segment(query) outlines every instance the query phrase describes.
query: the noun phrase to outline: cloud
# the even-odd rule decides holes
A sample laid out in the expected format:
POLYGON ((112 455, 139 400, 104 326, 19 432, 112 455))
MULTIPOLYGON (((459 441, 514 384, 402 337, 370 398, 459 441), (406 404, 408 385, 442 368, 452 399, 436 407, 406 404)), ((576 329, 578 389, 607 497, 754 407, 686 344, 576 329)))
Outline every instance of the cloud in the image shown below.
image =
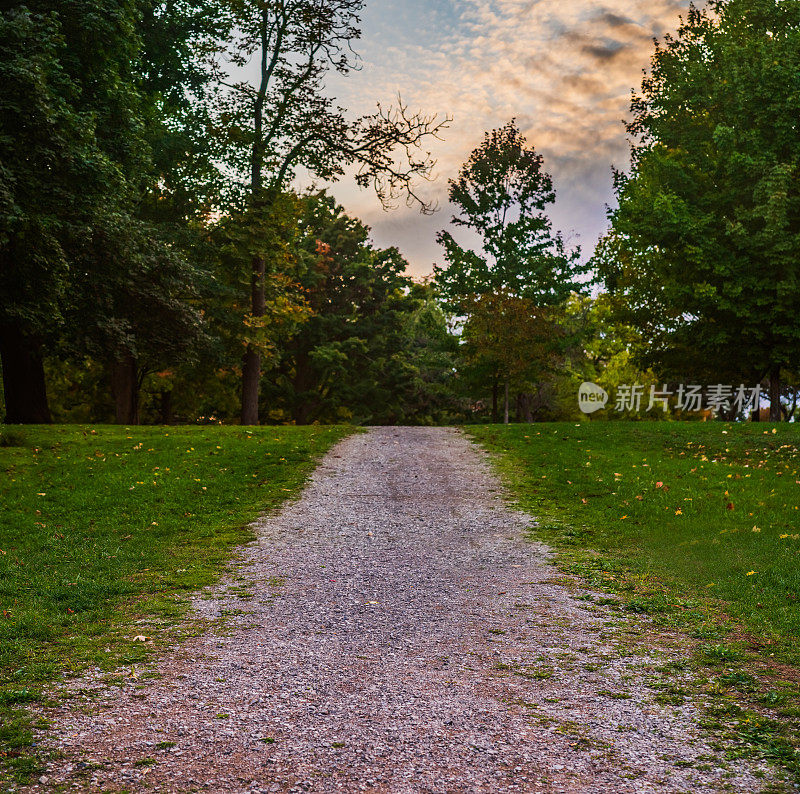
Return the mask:
POLYGON ((574 229, 589 252, 605 223, 605 205, 612 199, 610 166, 627 166, 628 150, 622 119, 627 115, 631 88, 638 88, 653 49, 652 39, 674 29, 688 0, 560 0, 368 0, 363 19, 362 70, 344 79, 333 79, 328 89, 353 113, 371 112, 377 99, 385 102, 400 93, 411 107, 451 114, 455 117, 445 141, 434 146, 440 177, 422 189, 423 195, 440 201, 444 210, 431 220, 403 208, 390 215, 381 212, 374 197, 343 181, 333 191, 349 210, 363 217, 373 228, 376 241, 383 246, 395 244, 410 257, 415 273, 426 273, 440 256, 434 232, 447 224, 451 213, 446 206, 447 177, 453 176, 486 131, 515 117, 529 140, 544 155, 546 167, 553 175, 559 197, 553 214, 556 227, 574 229))

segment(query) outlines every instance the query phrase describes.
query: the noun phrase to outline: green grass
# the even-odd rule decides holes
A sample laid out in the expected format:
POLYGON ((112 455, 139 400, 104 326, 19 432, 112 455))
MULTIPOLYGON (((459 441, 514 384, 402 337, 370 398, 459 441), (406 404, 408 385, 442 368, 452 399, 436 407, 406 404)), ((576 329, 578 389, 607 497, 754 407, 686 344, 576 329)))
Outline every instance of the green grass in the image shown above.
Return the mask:
POLYGON ((42 686, 62 672, 77 672, 93 665, 107 670, 144 661, 150 651, 171 640, 173 633, 158 629, 180 619, 185 611, 187 594, 215 581, 237 545, 253 538, 248 522, 297 493, 320 455, 349 431, 330 427, 230 428, 226 427, 136 428, 58 426, 54 427, 2 428, 0 435, 0 776, 30 774, 37 766, 29 751, 32 724, 23 706, 39 699, 42 686))
POLYGON ((654 614, 676 609, 689 598, 720 608, 751 635, 752 640, 794 664, 800 663, 800 490, 800 427, 786 425, 699 423, 592 423, 470 428, 470 434, 493 451, 501 453, 499 464, 521 506, 540 519, 535 535, 563 552, 594 580, 619 590, 619 584, 637 585, 626 603, 631 611, 654 614))
MULTIPOLYGON (((553 547, 557 566, 618 597, 593 600, 614 609, 647 615, 660 624, 687 634, 688 669, 693 670, 692 694, 706 706, 704 724, 727 754, 751 754, 777 762, 794 780, 800 780, 800 672, 800 426, 767 424, 583 422, 528 425, 469 427, 468 432, 495 455, 496 463, 518 505, 538 519, 530 534, 553 547)), ((665 673, 653 682, 663 702, 683 702, 685 682, 665 673)))

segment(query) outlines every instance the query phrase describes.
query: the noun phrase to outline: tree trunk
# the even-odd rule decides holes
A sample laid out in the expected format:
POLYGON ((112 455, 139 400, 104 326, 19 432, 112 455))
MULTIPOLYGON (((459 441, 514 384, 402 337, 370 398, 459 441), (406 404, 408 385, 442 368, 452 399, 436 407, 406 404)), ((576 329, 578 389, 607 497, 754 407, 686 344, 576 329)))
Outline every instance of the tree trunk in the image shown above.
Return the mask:
POLYGON ((533 423, 532 407, 533 401, 533 394, 526 392, 521 392, 517 398, 517 418, 520 423, 533 423))
POLYGON ((505 385, 504 413, 504 424, 509 425, 509 382, 506 378, 505 385))
POLYGON ((241 416, 240 420, 242 425, 259 425, 259 384, 261 372, 261 355, 248 345, 243 361, 242 382, 242 397, 241 416))
POLYGON ((173 400, 173 391, 172 389, 160 391, 160 417, 162 425, 170 425, 174 423, 174 418, 172 410, 173 400))
POLYGON ((126 425, 139 425, 139 382, 137 361, 129 352, 122 359, 113 361, 110 370, 111 389, 115 404, 115 423, 126 425))
POLYGON ((774 365, 770 371, 769 389, 770 409, 770 422, 781 422, 780 384, 780 367, 774 365))
POLYGON ((294 376, 292 380, 293 394, 291 399, 292 403, 290 410, 295 424, 300 425, 310 424, 314 413, 320 404, 319 393, 319 384, 315 382, 316 377, 309 353, 305 348, 298 350, 294 358, 294 376))
POLYGON ((499 379, 495 375, 492 385, 492 422, 496 424, 499 422, 499 412, 498 408, 499 398, 499 379))
MULTIPOLYGON (((263 136, 263 112, 270 80, 268 52, 269 34, 269 17, 267 7, 263 7, 261 14, 261 24, 260 81, 253 110, 254 138, 251 154, 251 173, 250 184, 252 205, 251 209, 257 212, 263 209, 262 205, 264 145, 263 136)), ((242 425, 259 425, 259 389, 261 374, 261 354, 249 343, 243 359, 242 382, 242 397, 240 421, 242 425)), ((265 259, 257 254, 252 259, 251 286, 251 313, 253 317, 263 317, 265 310, 265 259)))
POLYGON ((759 382, 755 405, 750 417, 752 422, 761 422, 761 382, 759 382))
MULTIPOLYGON (((261 374, 261 355, 252 344, 248 344, 243 361, 242 384, 242 400, 241 425, 259 425, 259 389, 261 374)), ((252 263, 251 288, 251 313, 253 317, 259 318, 264 316, 265 310, 265 259, 260 256, 254 256, 252 263)))
POLYGON ((10 424, 46 424, 52 421, 48 405, 42 357, 38 341, 24 334, 16 326, 3 326, 0 330, 0 360, 2 364, 2 371, 6 413, 5 421, 10 424))

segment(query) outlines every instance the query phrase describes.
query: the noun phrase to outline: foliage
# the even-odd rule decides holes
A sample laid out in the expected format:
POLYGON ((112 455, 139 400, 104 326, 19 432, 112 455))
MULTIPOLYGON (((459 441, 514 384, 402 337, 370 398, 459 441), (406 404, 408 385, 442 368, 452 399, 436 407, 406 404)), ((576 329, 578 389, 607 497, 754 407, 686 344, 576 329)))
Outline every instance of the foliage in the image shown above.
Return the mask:
MULTIPOLYGON (((564 331, 578 342, 568 349, 564 366, 565 401, 573 407, 575 418, 579 418, 575 397, 582 382, 589 381, 598 384, 610 395, 614 394, 621 385, 641 384, 647 394, 651 385, 661 388, 655 373, 637 365, 637 355, 644 345, 643 336, 640 331, 622 321, 616 298, 608 293, 601 293, 596 297, 573 295, 565 304, 564 331)), ((630 409, 614 415, 635 418, 639 415, 630 409)), ((609 411, 594 415, 597 418, 608 417, 609 411)))
MULTIPOLYGON (((237 209, 267 207, 283 192, 298 167, 306 168, 313 176, 335 182, 351 167, 359 186, 373 186, 384 207, 388 207, 402 194, 425 213, 431 207, 415 192, 414 179, 430 177, 434 162, 420 144, 447 126, 448 120, 439 123, 434 116, 410 115, 402 104, 355 120, 349 119, 326 90, 325 79, 332 72, 347 76, 357 63, 353 46, 360 36, 359 21, 363 0, 248 0, 230 3, 236 33, 227 45, 227 62, 243 68, 255 54, 260 68, 255 86, 246 80, 231 82, 218 64, 220 85, 227 88, 219 97, 217 152, 220 159, 228 164, 233 177, 228 196, 237 209)), ((257 345, 247 343, 242 368, 241 423, 256 424, 259 420, 259 395, 263 361, 257 345)), ((254 254, 250 264, 252 317, 259 318, 264 314, 267 271, 264 250, 254 254)))
POLYGON ((277 377, 265 384, 265 408, 276 420, 289 418, 296 423, 342 421, 385 423, 431 421, 445 406, 441 387, 453 365, 449 358, 455 344, 447 332, 444 315, 433 306, 430 290, 413 284, 405 274, 407 264, 396 249, 377 250, 368 242, 369 229, 346 213, 325 193, 306 197, 300 225, 299 261, 298 280, 312 315, 285 343, 277 377))
POLYGON ((562 303, 573 290, 579 290, 577 279, 586 269, 578 264, 579 249, 568 251, 560 233, 553 233, 545 208, 556 200, 551 177, 542 170, 543 157, 530 148, 513 120, 503 127, 486 133, 482 144, 472 152, 456 179, 449 182, 449 200, 458 208, 452 224, 478 234, 482 253, 460 246, 449 231, 439 232, 438 240, 444 247, 447 266, 434 268, 435 278, 444 297, 459 310, 459 300, 500 290, 529 299, 539 306, 562 303))
POLYGON ((309 308, 302 288, 297 281, 299 264, 297 248, 301 233, 298 227, 302 211, 302 204, 294 193, 283 193, 270 203, 249 205, 243 212, 235 211, 223 218, 210 232, 214 272, 219 289, 218 300, 208 301, 215 329, 226 341, 229 363, 240 363, 245 347, 250 346, 258 351, 267 370, 275 366, 280 356, 280 343, 309 317, 309 308), (257 316, 253 314, 249 294, 250 282, 250 265, 255 257, 262 257, 265 266, 263 311, 257 316))
POLYGON ((797 73, 800 62, 800 4, 794 0, 716 0, 705 10, 691 9, 675 37, 668 37, 653 55, 651 71, 633 102, 634 119, 627 127, 634 139, 631 176, 617 174, 618 209, 611 214, 612 231, 601 247, 596 260, 609 286, 622 297, 626 320, 644 332, 649 343, 643 361, 667 372, 696 371, 699 377, 712 377, 757 382, 768 372, 798 369, 798 253, 800 246, 800 192, 798 186, 800 143, 796 128, 798 109, 797 73))
POLYGON ((139 14, 137 29, 141 46, 137 54, 137 72, 141 93, 146 98, 145 134, 150 153, 148 177, 145 181, 139 208, 140 217, 161 225, 169 225, 180 237, 187 219, 206 218, 209 213, 220 208, 220 195, 225 189, 226 177, 221 173, 212 142, 214 134, 213 113, 217 85, 212 61, 222 42, 229 36, 232 21, 226 0, 184 0, 169 3, 162 0, 138 0, 139 14))
POLYGON ((501 287, 497 292, 486 293, 461 302, 461 307, 466 316, 462 333, 463 348, 462 371, 469 378, 472 373, 490 373, 492 382, 506 384, 518 394, 518 413, 523 421, 532 421, 533 417, 549 406, 555 376, 563 364, 562 353, 565 341, 564 327, 556 307, 538 306, 533 299, 515 295, 501 287))
MULTIPOLYGON (((48 416, 40 351, 43 343, 81 361, 88 353, 107 363, 117 402, 117 419, 137 421, 137 385, 149 366, 190 358, 203 336, 201 316, 191 305, 192 287, 198 280, 194 251, 197 233, 192 224, 205 203, 187 169, 203 173, 206 183, 215 169, 197 138, 199 127, 188 122, 195 112, 188 96, 198 98, 212 73, 202 65, 205 50, 222 27, 220 22, 208 23, 195 6, 128 0, 66 4, 53 14, 50 5, 36 2, 3 10, 1 37, 7 44, 0 66, 7 87, 0 116, 3 171, 0 192, 0 280, 9 300, 0 311, 0 337, 7 404, 11 413, 29 421, 35 417, 23 410, 26 401, 39 403, 38 418, 48 416)), ((204 12, 215 7, 204 2, 204 12)))
POLYGON ((448 309, 463 317, 464 356, 461 371, 467 384, 472 384, 473 410, 480 412, 490 389, 493 420, 498 420, 499 389, 504 390, 505 416, 509 415, 509 389, 516 389, 517 415, 527 421, 552 403, 554 367, 566 337, 550 308, 562 304, 572 292, 582 290, 578 280, 586 268, 579 264, 579 249, 568 251, 560 233, 553 233, 545 209, 556 200, 551 177, 543 171, 543 157, 527 144, 513 120, 503 127, 486 133, 482 144, 472 152, 456 179, 449 182, 449 198, 458 210, 451 223, 479 237, 481 252, 461 246, 449 231, 439 232, 438 239, 445 249, 446 267, 434 267, 434 280, 448 309))
POLYGON ((21 325, 27 335, 45 336, 60 324, 63 297, 69 278, 69 249, 73 239, 101 208, 106 194, 122 190, 124 186, 117 169, 96 142, 92 115, 76 105, 81 92, 78 80, 62 61, 67 44, 56 13, 36 15, 23 7, 5 10, 0 18, 0 42, 4 55, 0 62, 0 78, 4 87, 0 100, 0 145, 2 149, 0 176, 0 290, 5 298, 0 305, 0 325, 21 325), (43 165, 49 163, 47 179, 43 179, 43 165))

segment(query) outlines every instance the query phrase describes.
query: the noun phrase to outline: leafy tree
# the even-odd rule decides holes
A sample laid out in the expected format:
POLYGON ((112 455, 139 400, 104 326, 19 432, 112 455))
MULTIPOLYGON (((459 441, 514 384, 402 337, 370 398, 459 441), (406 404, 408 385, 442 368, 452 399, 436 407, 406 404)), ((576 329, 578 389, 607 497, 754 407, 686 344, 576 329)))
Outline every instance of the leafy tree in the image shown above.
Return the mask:
POLYGON ((632 105, 634 117, 627 130, 634 136, 631 176, 617 175, 618 210, 612 213, 612 236, 598 260, 607 283, 625 300, 629 318, 652 339, 644 363, 675 370, 683 360, 712 375, 726 363, 729 373, 755 383, 769 375, 772 419, 780 419, 780 370, 797 371, 800 331, 796 320, 800 306, 800 136, 796 125, 800 103, 796 77, 800 68, 800 4, 795 0, 714 0, 706 10, 691 9, 675 37, 667 37, 653 55, 652 67, 632 105))
MULTIPOLYGON (((6 8, 0 18, 0 79, 4 87, 0 99, 0 334, 7 422, 47 422, 50 418, 44 380, 42 344, 61 323, 63 302, 70 278, 71 247, 100 211, 107 195, 124 190, 124 181, 115 163, 97 142, 95 118, 85 102, 80 70, 70 52, 86 52, 84 47, 65 33, 65 19, 51 11, 37 14, 22 6, 6 8)), ((113 78, 94 69, 90 73, 97 92, 113 78)))
POLYGON ((301 221, 305 207, 296 194, 285 192, 268 204, 251 205, 222 219, 211 235, 221 264, 217 271, 219 281, 225 288, 222 300, 211 307, 212 321, 220 337, 224 340, 226 364, 235 368, 241 378, 242 351, 250 350, 257 354, 264 369, 271 370, 280 363, 285 343, 309 317, 312 312, 301 281, 303 266, 298 248, 302 239, 301 221), (249 277, 250 263, 258 256, 265 264, 265 275, 257 297, 260 311, 252 313, 252 296, 246 289, 254 285, 249 277))
POLYGON ((453 349, 453 340, 442 338, 447 335, 444 316, 435 309, 429 290, 413 284, 405 274, 407 263, 395 249, 377 250, 369 243, 369 229, 339 206, 325 193, 305 198, 305 210, 299 225, 301 232, 299 281, 312 314, 284 344, 281 364, 264 392, 265 408, 274 420, 289 419, 298 423, 344 421, 384 423, 403 421, 430 421, 446 408, 440 386, 447 379, 438 366, 452 373, 452 361, 447 360, 448 344, 453 349))
POLYGON ((206 331, 200 310, 189 302, 195 290, 196 269, 180 251, 173 248, 168 238, 159 238, 157 229, 121 211, 96 220, 89 240, 75 252, 75 269, 70 282, 69 304, 63 309, 68 332, 64 345, 73 357, 90 357, 105 364, 115 406, 114 420, 124 424, 139 424, 139 389, 149 373, 183 362, 196 360, 199 346, 205 343, 206 331))
MULTIPOLYGON (((467 317, 463 328, 464 356, 467 366, 490 372, 494 383, 504 384, 504 423, 509 423, 511 388, 517 392, 518 413, 524 421, 532 421, 534 413, 546 404, 546 396, 552 384, 553 376, 562 361, 558 343, 564 336, 556 307, 539 307, 533 299, 516 295, 503 288, 497 291, 475 296, 470 303, 462 303, 467 317)), ((493 419, 497 421, 497 392, 494 391, 492 407, 493 419)))
POLYGON ((157 2, 150 0, 108 0, 63 4, 54 14, 51 4, 32 1, 25 7, 15 5, 3 12, 1 37, 7 42, 0 66, 9 89, 0 102, 0 144, 3 164, 0 215, 0 281, 8 298, 0 312, 0 341, 9 420, 42 422, 48 418, 41 346, 81 361, 88 354, 106 363, 117 404, 117 421, 137 422, 138 384, 159 356, 163 365, 185 355, 201 339, 200 316, 191 304, 193 286, 199 281, 194 255, 198 240, 198 220, 208 209, 210 188, 217 171, 199 137, 202 126, 194 110, 213 73, 202 62, 223 25, 203 14, 219 6, 210 0, 197 4, 157 2))
POLYGON ((187 220, 205 218, 209 213, 220 209, 220 195, 226 188, 227 179, 220 170, 218 153, 213 143, 215 131, 213 116, 217 84, 214 57, 230 34, 232 19, 226 0, 136 0, 139 11, 136 29, 140 45, 136 54, 136 74, 143 105, 144 135, 150 152, 149 167, 145 174, 138 214, 144 219, 163 225, 173 223, 179 232, 187 220))
MULTIPOLYGON (((522 361, 540 352, 542 372, 556 350, 561 333, 549 336, 554 347, 546 350, 537 344, 534 328, 544 321, 543 307, 561 305, 573 291, 582 289, 579 280, 587 269, 579 263, 580 249, 569 251, 560 233, 554 232, 545 209, 556 200, 551 178, 543 169, 543 157, 527 144, 513 120, 501 128, 486 133, 482 144, 472 152, 456 179, 449 182, 449 198, 458 210, 451 223, 477 235, 481 244, 480 252, 460 245, 449 231, 439 232, 438 240, 444 247, 447 266, 435 268, 434 279, 449 308, 466 317, 465 334, 472 339, 469 365, 472 378, 481 373, 491 385, 493 419, 497 422, 500 387, 505 389, 505 414, 508 418, 510 381, 532 383, 522 375, 522 370, 534 367, 522 361), (526 339, 532 344, 527 353, 517 348, 526 339), (475 331, 478 327, 490 335, 482 342, 475 331), (497 310, 498 314, 491 318, 488 312, 497 310)), ((544 384, 518 396, 522 414, 531 415, 527 407, 544 388, 544 384)))
POLYGON ((478 234, 481 245, 480 252, 460 246, 449 231, 439 232, 438 239, 445 249, 446 267, 435 267, 435 280, 445 298, 456 308, 461 299, 502 290, 532 300, 539 306, 559 304, 579 287, 578 279, 586 269, 579 264, 580 249, 568 251, 561 234, 553 231, 545 209, 556 200, 551 178, 543 169, 543 158, 527 142, 513 120, 503 127, 486 133, 482 144, 473 151, 457 177, 449 182, 449 198, 458 210, 451 223, 478 234))
MULTIPOLYGON (((361 34, 358 28, 362 0, 247 0, 230 4, 238 36, 228 52, 229 61, 240 68, 255 57, 259 65, 258 83, 233 82, 220 70, 220 83, 230 89, 220 100, 219 122, 222 128, 219 152, 239 179, 237 192, 240 201, 256 207, 269 205, 282 192, 297 167, 304 167, 317 177, 333 180, 342 176, 348 168, 354 167, 358 184, 373 187, 386 206, 402 195, 428 209, 413 188, 414 178, 429 176, 434 163, 419 145, 446 126, 432 117, 409 114, 402 104, 359 119, 350 119, 325 90, 324 79, 331 71, 347 75, 356 63, 352 47, 361 34)), ((241 421, 245 424, 257 424, 262 360, 256 346, 247 345, 243 361, 241 421)), ((252 316, 257 319, 262 315, 267 275, 266 253, 255 254, 250 264, 252 316)))

